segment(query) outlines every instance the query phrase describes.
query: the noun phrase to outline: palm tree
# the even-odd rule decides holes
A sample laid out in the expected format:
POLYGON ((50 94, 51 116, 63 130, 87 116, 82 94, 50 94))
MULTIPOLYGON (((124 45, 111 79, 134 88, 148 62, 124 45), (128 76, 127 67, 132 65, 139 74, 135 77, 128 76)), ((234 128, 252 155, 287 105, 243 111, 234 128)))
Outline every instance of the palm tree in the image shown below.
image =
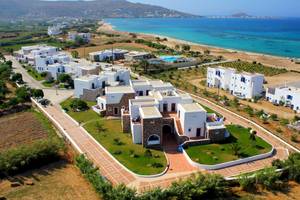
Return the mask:
POLYGON ((231 146, 231 150, 232 150, 234 155, 237 156, 240 154, 241 147, 236 143, 233 143, 231 146))
POLYGON ((146 60, 143 60, 140 62, 140 66, 144 69, 144 73, 147 73, 148 72, 149 64, 146 60))

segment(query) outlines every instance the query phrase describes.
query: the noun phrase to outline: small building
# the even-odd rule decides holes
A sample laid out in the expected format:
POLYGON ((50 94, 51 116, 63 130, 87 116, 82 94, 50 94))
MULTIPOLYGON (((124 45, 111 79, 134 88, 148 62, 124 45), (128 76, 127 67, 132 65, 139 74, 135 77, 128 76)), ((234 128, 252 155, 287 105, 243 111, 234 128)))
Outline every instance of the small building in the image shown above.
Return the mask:
POLYGON ((100 96, 104 96, 105 94, 105 87, 112 86, 116 86, 129 85, 130 76, 130 72, 126 69, 116 66, 114 67, 107 68, 94 76, 85 76, 78 78, 77 77, 74 81, 74 90, 75 88, 74 94, 76 98, 80 98, 85 100, 94 101, 100 96))
POLYGON ((154 57, 149 53, 147 52, 131 51, 129 53, 125 54, 125 60, 130 61, 135 61, 146 60, 154 57))
POLYGON ((233 95, 239 98, 246 99, 250 99, 254 98, 258 96, 262 96, 264 90, 263 86, 264 80, 264 76, 261 74, 255 74, 244 72, 238 72, 234 69, 230 68, 218 67, 212 68, 214 67, 207 67, 207 87, 214 87, 229 91, 233 95))
POLYGON ((101 96, 97 98, 97 103, 98 109, 101 111, 99 112, 104 111, 106 116, 110 116, 119 117, 121 116, 121 110, 128 110, 129 108, 129 100, 135 98, 135 91, 129 86, 116 86, 114 87, 106 87, 105 90, 105 96, 101 96))
POLYGON ((169 90, 173 90, 175 89, 173 85, 170 83, 166 83, 160 80, 131 80, 130 83, 131 87, 132 86, 136 93, 136 96, 148 96, 150 91, 154 90, 159 91, 169 90))
POLYGON ((127 50, 119 49, 109 49, 111 50, 107 50, 95 52, 89 53, 89 57, 91 61, 98 62, 108 61, 113 60, 118 60, 123 59, 125 58, 125 54, 129 52, 127 50))
POLYGON ((47 32, 49 36, 54 36, 62 34, 62 30, 60 29, 63 28, 59 25, 53 25, 55 26, 50 26, 48 27, 48 31, 47 32))
POLYGON ((17 60, 21 62, 25 62, 29 64, 34 65, 36 55, 37 56, 52 56, 56 54, 58 54, 58 49, 57 47, 49 46, 42 44, 39 45, 29 46, 20 47, 22 48, 18 51, 14 52, 14 55, 17 60))
POLYGON ((296 82, 292 83, 289 83, 284 85, 272 87, 267 88, 266 95, 266 99, 276 105, 280 105, 281 104, 285 106, 289 107, 295 111, 296 112, 300 113, 300 82, 296 82))
POLYGON ((91 39, 91 33, 79 33, 75 31, 71 31, 73 32, 68 32, 68 38, 66 38, 70 41, 76 41, 77 38, 81 38, 82 39, 87 43, 89 43, 91 39))

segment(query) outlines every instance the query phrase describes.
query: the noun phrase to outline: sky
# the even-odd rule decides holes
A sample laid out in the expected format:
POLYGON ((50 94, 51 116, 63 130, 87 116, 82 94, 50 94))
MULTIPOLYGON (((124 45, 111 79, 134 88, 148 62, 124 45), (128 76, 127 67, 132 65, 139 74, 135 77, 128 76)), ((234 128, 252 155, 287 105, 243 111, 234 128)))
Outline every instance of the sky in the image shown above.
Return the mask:
POLYGON ((161 6, 173 9, 195 14, 200 15, 229 15, 234 14, 240 12, 244 12, 251 15, 260 16, 270 16, 293 17, 300 17, 300 0, 128 0, 134 2, 144 3, 161 6))

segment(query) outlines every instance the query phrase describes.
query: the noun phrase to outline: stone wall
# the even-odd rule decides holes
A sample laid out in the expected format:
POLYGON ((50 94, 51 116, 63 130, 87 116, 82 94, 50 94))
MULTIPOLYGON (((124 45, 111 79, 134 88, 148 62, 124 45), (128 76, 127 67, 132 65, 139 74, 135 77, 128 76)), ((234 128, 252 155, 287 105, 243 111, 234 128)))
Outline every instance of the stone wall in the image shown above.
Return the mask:
POLYGON ((208 131, 208 138, 211 139, 212 142, 217 142, 224 141, 225 139, 226 133, 226 129, 220 129, 218 130, 212 130, 208 131))
POLYGON ((135 97, 135 93, 127 93, 129 94, 124 94, 121 99, 119 103, 117 104, 107 104, 106 107, 106 116, 111 116, 120 117, 121 115, 121 111, 122 109, 129 110, 129 101, 130 99, 134 99, 135 97), (118 113, 116 114, 114 113, 114 109, 116 108, 118 109, 118 113))
POLYGON ((91 89, 93 90, 88 89, 84 89, 83 91, 83 95, 80 96, 80 99, 87 101, 96 101, 97 97, 102 96, 104 92, 104 89, 102 88, 99 88, 95 89, 91 89))
POLYGON ((145 147, 157 148, 161 148, 162 147, 163 137, 162 133, 163 119, 161 118, 158 118, 154 119, 142 119, 142 128, 143 126, 142 135, 142 145, 145 147), (152 135, 156 135, 160 137, 160 144, 158 145, 153 145, 149 146, 148 143, 148 138, 152 135))
POLYGON ((122 121, 122 129, 124 133, 130 133, 131 129, 130 131, 131 127, 130 129, 130 115, 126 113, 122 113, 122 117, 120 118, 122 118, 121 123, 122 121))

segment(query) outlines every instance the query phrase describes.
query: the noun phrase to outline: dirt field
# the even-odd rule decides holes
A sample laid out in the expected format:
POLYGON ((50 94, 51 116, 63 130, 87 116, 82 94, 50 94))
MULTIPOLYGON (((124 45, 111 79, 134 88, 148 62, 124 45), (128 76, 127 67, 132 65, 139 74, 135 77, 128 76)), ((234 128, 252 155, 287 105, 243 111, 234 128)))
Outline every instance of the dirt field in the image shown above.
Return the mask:
POLYGON ((262 190, 252 194, 241 191, 240 190, 239 188, 235 188, 234 190, 238 195, 241 199, 246 200, 299 200, 300 198, 300 185, 296 183, 292 182, 290 182, 288 188, 281 192, 274 192, 262 190))
POLYGON ((38 117, 38 113, 27 111, 29 112, 24 112, 10 115, 0 118, 0 138, 1 136, 0 145, 0 151, 3 150, 23 144, 27 144, 31 143, 36 140, 46 138, 48 135, 49 131, 45 125, 39 120, 42 120, 38 117))
POLYGON ((288 73, 285 73, 277 75, 270 77, 266 77, 267 84, 265 86, 267 87, 279 85, 284 85, 286 83, 300 81, 300 73, 290 72, 286 72, 288 73))
POLYGON ((100 198, 94 191, 91 185, 82 177, 80 172, 77 168, 62 161, 57 163, 52 164, 40 169, 25 173, 14 178, 22 182, 29 180, 35 184, 33 186, 23 185, 13 188, 10 185, 10 181, 7 180, 0 182, 0 197, 4 197, 10 200, 73 200, 77 199, 84 200, 96 200, 100 198))

